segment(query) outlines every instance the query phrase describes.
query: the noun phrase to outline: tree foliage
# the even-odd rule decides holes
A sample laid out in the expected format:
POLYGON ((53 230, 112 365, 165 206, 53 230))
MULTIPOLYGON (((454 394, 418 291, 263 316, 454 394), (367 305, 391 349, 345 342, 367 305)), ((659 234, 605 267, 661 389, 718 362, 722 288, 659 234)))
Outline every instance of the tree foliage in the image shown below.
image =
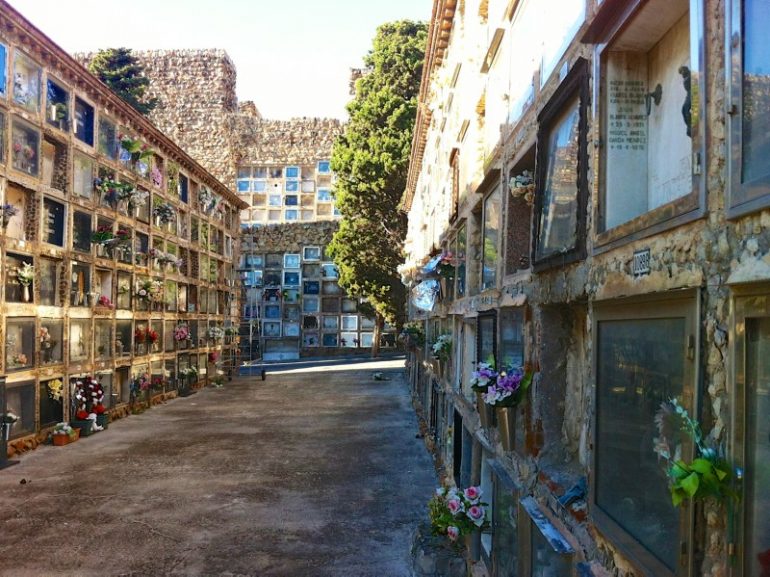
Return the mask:
POLYGON ((131 49, 122 48, 110 48, 98 51, 89 64, 88 69, 103 82, 118 96, 143 115, 149 114, 158 104, 157 98, 145 98, 145 92, 149 85, 149 80, 144 74, 144 70, 135 56, 131 53, 131 49))
POLYGON ((402 261, 402 248, 406 230, 406 216, 397 209, 405 188, 427 35, 425 22, 399 21, 379 26, 372 47, 366 58, 367 74, 357 81, 355 98, 346 106, 350 117, 344 132, 335 143, 330 164, 337 177, 334 193, 336 205, 343 217, 340 226, 329 247, 329 251, 340 271, 340 283, 350 295, 364 298, 381 317, 394 324, 402 323, 406 293, 396 268, 402 261))

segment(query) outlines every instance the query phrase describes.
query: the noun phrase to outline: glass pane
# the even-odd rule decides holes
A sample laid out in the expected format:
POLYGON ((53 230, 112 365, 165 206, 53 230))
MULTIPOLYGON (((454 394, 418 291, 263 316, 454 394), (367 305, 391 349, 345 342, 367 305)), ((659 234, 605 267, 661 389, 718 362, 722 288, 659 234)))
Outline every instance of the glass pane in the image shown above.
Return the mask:
POLYGON ((495 484, 494 507, 492 511, 493 518, 492 537, 492 549, 495 553, 494 568, 494 577, 518 577, 518 559, 516 555, 518 551, 518 537, 516 529, 516 512, 518 507, 514 493, 499 482, 495 484))
POLYGON ((534 523, 531 528, 531 548, 532 552, 531 557, 531 577, 561 577, 571 574, 570 563, 570 557, 568 556, 556 553, 548 541, 534 523))
POLYGON ((542 258, 555 254, 568 251, 576 245, 577 217, 577 197, 578 193, 577 174, 577 160, 579 148, 579 101, 576 97, 571 106, 566 107, 565 111, 554 125, 548 139, 545 181, 543 187, 537 251, 538 258, 542 258))
POLYGON ((500 312, 500 367, 519 367, 523 365, 523 314, 521 309, 515 308, 502 308, 500 312))
POLYGON ((654 439, 657 434, 655 416, 662 402, 683 395, 685 352, 685 319, 679 318, 599 322, 598 333, 596 502, 601 509, 673 571, 677 566, 679 512, 672 506, 665 473, 654 451, 654 439))
POLYGON ((13 100, 20 105, 32 112, 36 112, 40 106, 41 71, 40 67, 26 55, 17 50, 15 53, 14 66, 13 89, 13 100))
POLYGON ((463 296, 465 292, 466 264, 465 254, 466 250, 466 229, 464 225, 458 232, 457 236, 456 257, 458 260, 456 275, 456 279, 457 285, 456 292, 458 296, 463 296))
POLYGON ((496 271, 498 259, 498 251, 500 220, 501 201, 500 196, 500 190, 499 188, 485 200, 484 209, 483 254, 482 283, 482 290, 494 287, 496 283, 496 271))
POLYGON ((746 324, 747 346, 746 396, 745 400, 746 420, 746 476, 745 575, 749 577, 766 575, 770 561, 770 524, 768 520, 770 516, 770 450, 770 317, 760 319, 749 319, 746 324))
POLYGON ((495 334, 495 318, 492 316, 478 316, 478 333, 479 337, 478 350, 478 357, 476 361, 490 363, 494 364, 495 360, 494 342, 495 334))
POLYGON ((742 134, 743 138, 742 169, 742 182, 750 182, 770 174, 770 116, 767 111, 770 107, 770 94, 767 89, 770 78, 770 38, 767 34, 767 23, 770 19, 770 3, 762 0, 744 0, 743 5, 744 36, 743 41, 743 115, 742 134))

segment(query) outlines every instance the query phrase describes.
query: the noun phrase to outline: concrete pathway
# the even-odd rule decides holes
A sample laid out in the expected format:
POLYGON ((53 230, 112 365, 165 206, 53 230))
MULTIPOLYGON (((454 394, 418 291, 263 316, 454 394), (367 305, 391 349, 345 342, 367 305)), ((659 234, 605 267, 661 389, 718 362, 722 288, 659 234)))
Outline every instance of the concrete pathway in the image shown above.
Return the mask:
POLYGON ((0 576, 158 576, 407 577, 410 540, 414 527, 427 513, 425 507, 436 483, 431 462, 420 438, 403 377, 403 360, 375 363, 330 366, 271 373, 264 382, 257 377, 238 379, 220 389, 209 389, 111 424, 109 430, 64 447, 43 447, 22 457, 20 464, 0 472, 0 576), (373 371, 384 370, 390 381, 373 381, 373 371))

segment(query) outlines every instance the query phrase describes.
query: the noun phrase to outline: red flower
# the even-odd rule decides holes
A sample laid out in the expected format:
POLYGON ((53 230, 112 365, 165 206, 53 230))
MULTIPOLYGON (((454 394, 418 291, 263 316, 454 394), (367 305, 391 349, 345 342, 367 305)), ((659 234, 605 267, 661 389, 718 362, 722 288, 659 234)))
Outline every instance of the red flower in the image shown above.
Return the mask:
POLYGON ((88 417, 88 412, 82 409, 76 412, 76 418, 79 420, 86 420, 88 417))
POLYGON ((104 414, 106 410, 106 408, 101 404, 96 404, 93 409, 93 412, 97 414, 98 415, 104 414))

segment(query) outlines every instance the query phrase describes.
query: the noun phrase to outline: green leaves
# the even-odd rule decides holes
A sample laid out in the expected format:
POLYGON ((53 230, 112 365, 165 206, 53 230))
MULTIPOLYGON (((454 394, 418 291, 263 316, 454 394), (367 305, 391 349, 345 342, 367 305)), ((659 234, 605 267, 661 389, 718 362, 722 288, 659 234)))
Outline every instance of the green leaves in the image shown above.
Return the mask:
POLYGON ((88 67, 90 71, 109 87, 114 93, 143 115, 147 115, 158 105, 157 98, 145 99, 145 92, 150 82, 143 74, 143 68, 139 64, 137 58, 132 55, 130 48, 110 48, 98 51, 88 67))
POLYGON ((340 285, 352 296, 364 298, 374 310, 392 324, 401 324, 406 292, 396 268, 402 263, 401 251, 406 232, 406 216, 397 209, 405 187, 428 27, 420 22, 400 21, 385 24, 379 27, 371 50, 364 60, 370 72, 357 81, 355 97, 347 106, 350 117, 344 133, 335 141, 330 164, 338 179, 334 190, 335 204, 342 214, 342 221, 328 249, 340 272, 340 285))

